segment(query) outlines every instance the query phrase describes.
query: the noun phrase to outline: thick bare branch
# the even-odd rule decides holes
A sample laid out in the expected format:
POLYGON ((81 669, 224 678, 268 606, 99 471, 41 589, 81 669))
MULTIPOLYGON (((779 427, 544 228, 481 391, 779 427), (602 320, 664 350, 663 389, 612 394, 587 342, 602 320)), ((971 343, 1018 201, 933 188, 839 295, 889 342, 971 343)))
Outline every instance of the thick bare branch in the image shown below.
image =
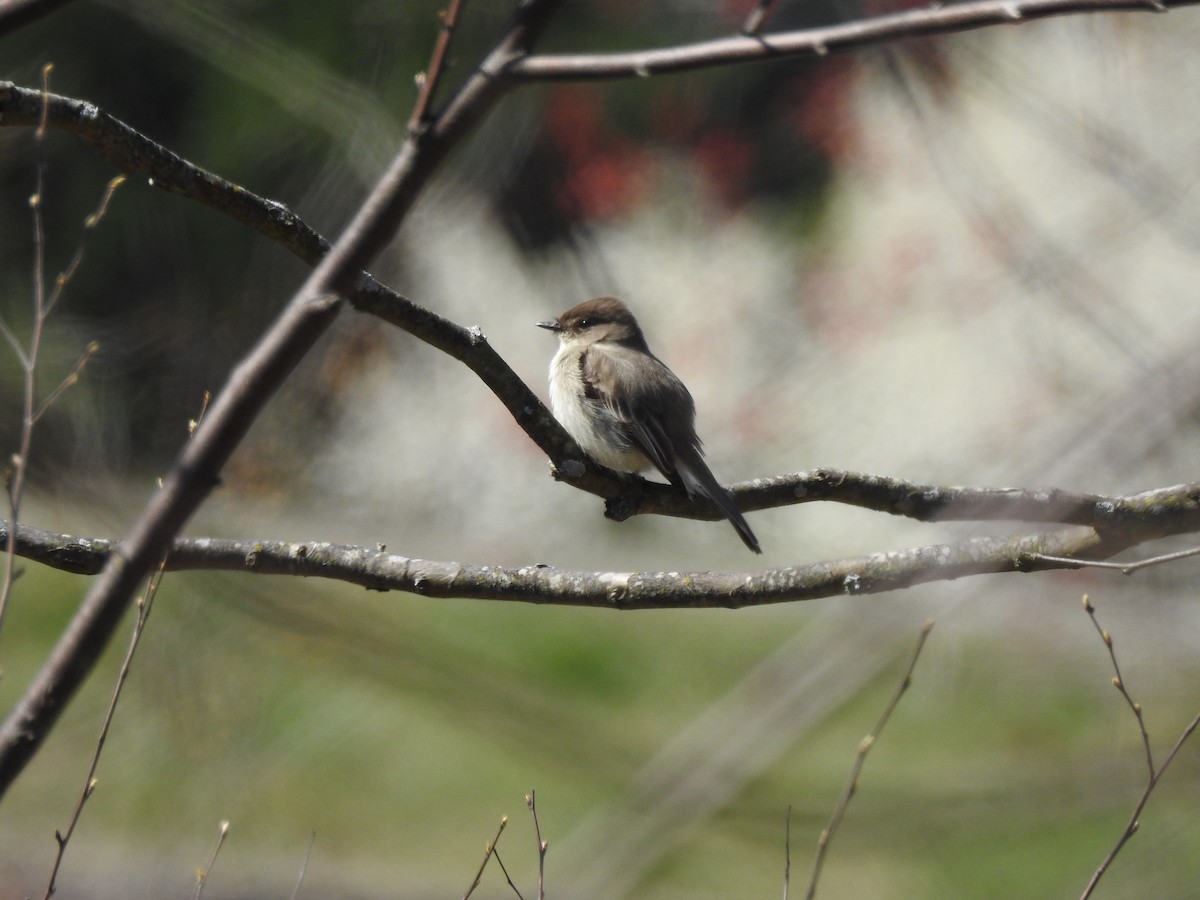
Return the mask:
POLYGON ((562 0, 524 0, 502 38, 427 131, 412 134, 342 235, 276 321, 233 372, 155 495, 103 569, 41 671, 0 727, 0 794, 4 793, 34 753, 102 652, 141 581, 171 545, 180 529, 218 482, 220 470, 276 390, 332 322, 341 306, 337 295, 355 289, 357 276, 389 241, 429 177, 459 139, 490 109, 504 88, 503 71, 515 58, 524 55, 562 0))
MULTIPOLYGON (((314 542, 222 540, 206 538, 176 540, 167 558, 166 571, 211 570, 333 579, 380 591, 397 590, 429 597, 479 599, 621 609, 698 608, 737 608, 837 596, 885 593, 918 584, 984 574, 1043 571, 1077 566, 1071 561, 1051 561, 1039 556, 1106 558, 1138 542, 1135 538, 1103 538, 1092 528, 1071 526, 1047 532, 1003 538, 981 538, 750 573, 676 572, 575 572, 538 564, 521 567, 480 566, 454 562, 416 559, 365 547, 314 542)), ((115 541, 58 534, 22 524, 17 541, 18 554, 59 569, 86 574, 97 574, 120 545, 115 541)))
POLYGON ((544 54, 527 57, 508 72, 509 77, 534 81, 582 81, 642 77, 726 65, 790 58, 819 57, 908 38, 972 30, 991 26, 1016 24, 1050 17, 1087 13, 1125 11, 1158 12, 1194 4, 1198 0, 992 0, 929 6, 827 26, 773 34, 737 35, 685 45, 620 53, 594 54, 544 54))
MULTIPOLYGON (((332 244, 283 205, 213 174, 166 148, 87 101, 58 96, 0 81, 0 125, 37 127, 45 110, 47 126, 75 134, 123 174, 146 177, 153 186, 206 205, 274 241, 310 265, 319 264, 332 244)), ((570 461, 583 459, 583 455, 538 399, 488 343, 479 329, 467 328, 434 313, 385 286, 362 270, 347 298, 354 308, 381 318, 468 365, 501 400, 534 441, 565 471, 583 471, 584 465, 573 466, 570 461)), ((614 476, 593 466, 591 477, 571 482, 605 497, 620 496, 625 486, 614 476)))
MULTIPOLYGON (((1147 533, 1164 526, 1172 534, 1200 529, 1200 483, 1173 486, 1127 496, 1109 496, 1048 489, 958 487, 918 483, 895 478, 824 468, 811 471, 757 479, 733 485, 731 489, 741 510, 765 509, 816 501, 831 501, 923 521, 1015 521, 1084 525, 1098 528, 1147 529, 1147 533)), ((668 485, 639 479, 627 479, 627 489, 617 498, 609 501, 609 517, 620 520, 634 514, 658 514, 713 521, 721 519, 720 511, 692 502, 668 485)))
MULTIPOLYGON (((922 521, 1008 521, 1086 526, 1102 534, 1116 546, 1129 546, 1163 536, 1200 532, 1200 483, 1173 486, 1127 496, 1109 496, 1048 489, 945 487, 827 468, 744 483, 733 488, 747 510, 818 501, 835 502, 922 521)), ((377 589, 405 589, 403 585, 376 581, 382 572, 397 571, 392 563, 380 569, 362 562, 376 552, 352 546, 196 539, 176 543, 169 569, 244 569, 260 574, 287 574, 293 571, 274 563, 268 570, 254 563, 258 548, 270 548, 272 559, 291 559, 303 555, 302 547, 329 546, 331 557, 337 561, 336 574, 324 573, 306 562, 292 574, 323 575, 377 589)), ((62 570, 91 575, 97 574, 117 543, 109 539, 76 537, 21 525, 14 543, 16 554, 62 570)), ((656 501, 643 503, 637 512, 717 521, 720 514, 678 497, 669 485, 638 480, 626 490, 653 494, 656 501)), ((1143 566, 1137 562, 1118 564, 1056 555, 1045 549, 1035 550, 1037 566, 1022 565, 1023 570, 1104 565, 1128 574, 1143 566)), ((1187 550, 1154 559, 1164 561, 1186 558, 1197 551, 1187 550)), ((8 523, 0 517, 0 543, 9 540, 8 523)), ((405 558, 379 553, 380 559, 397 560, 405 558)))

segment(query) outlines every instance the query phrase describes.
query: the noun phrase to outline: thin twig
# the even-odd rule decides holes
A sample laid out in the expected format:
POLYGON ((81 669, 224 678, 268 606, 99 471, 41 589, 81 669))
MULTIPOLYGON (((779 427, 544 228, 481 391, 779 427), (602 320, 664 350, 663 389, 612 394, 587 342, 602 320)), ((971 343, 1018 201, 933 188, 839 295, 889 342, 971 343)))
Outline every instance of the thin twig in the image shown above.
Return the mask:
POLYGON ((893 696, 884 709, 873 730, 860 742, 850 775, 833 811, 829 823, 820 835, 812 873, 806 896, 810 900, 815 896, 817 884, 829 844, 843 818, 850 801, 857 789, 859 777, 868 753, 911 683, 913 672, 927 638, 934 624, 934 619, 929 619, 922 626, 917 643, 904 675, 893 696))
POLYGON ((205 886, 230 828, 230 821, 222 820, 219 825, 219 834, 211 855, 206 865, 197 872, 197 881, 192 900, 200 900, 205 886))
POLYGON ((289 900, 296 900, 299 894, 300 888, 304 880, 315 842, 316 833, 315 829, 311 834, 305 856, 294 887, 289 900))
POLYGON ((82 263, 87 249, 88 239, 102 221, 108 210, 116 191, 126 180, 125 176, 120 175, 111 179, 107 185, 99 206, 92 213, 85 217, 82 234, 72 258, 65 269, 56 277, 54 288, 46 302, 44 314, 48 315, 61 299, 66 288, 82 263))
POLYGON ((1139 829, 1141 815, 1153 792, 1184 743, 1200 725, 1199 713, 1184 729, 1160 766, 1155 768, 1148 734, 1140 705, 1133 700, 1124 685, 1124 680, 1119 668, 1109 632, 1101 627, 1096 618, 1094 608, 1086 594, 1083 598, 1083 605, 1106 646, 1115 672, 1113 682, 1133 712, 1139 726, 1149 771, 1146 785, 1122 833, 1092 876, 1080 897, 1085 900, 1092 895, 1100 881, 1120 851, 1139 829))
POLYGON ((47 64, 42 71, 41 109, 35 135, 35 190, 30 199, 33 221, 34 262, 33 271, 33 315, 28 346, 24 347, 6 322, 0 329, 17 356, 23 371, 22 418, 18 451, 13 455, 11 473, 6 473, 10 517, 13 527, 7 542, 3 576, 0 580, 0 633, 16 576, 13 550, 27 475, 34 428, 47 409, 70 387, 78 381, 81 371, 99 346, 93 341, 80 357, 72 371, 39 403, 37 399, 37 368, 47 320, 83 260, 89 236, 103 218, 116 189, 125 179, 121 175, 110 181, 98 208, 85 219, 84 230, 70 264, 56 279, 53 291, 47 297, 45 279, 45 233, 43 216, 45 159, 45 140, 49 120, 52 96, 49 89, 52 65, 47 64))
POLYGON ((56 878, 61 866, 67 846, 79 821, 84 805, 91 796, 97 784, 96 771, 123 688, 128 677, 133 659, 149 616, 164 573, 162 564, 149 581, 143 594, 136 603, 137 613, 129 646, 118 673, 112 696, 102 724, 83 787, 66 830, 62 832, 56 830, 55 835, 58 848, 43 900, 48 900, 55 891, 56 878))
POLYGON ((479 885, 484 871, 488 862, 495 853, 498 841, 507 824, 508 817, 503 815, 496 833, 491 842, 485 845, 485 854, 471 884, 463 896, 462 900, 467 900, 479 885))
POLYGON ((1185 728, 1161 765, 1147 785, 1139 799, 1130 817, 1122 834, 1095 872, 1081 896, 1081 900, 1087 900, 1092 894, 1116 856, 1127 842, 1137 831, 1140 825, 1140 817, 1153 791, 1185 742, 1200 726, 1200 714, 1197 714, 1185 728))
POLYGON ((187 430, 189 435, 193 434, 203 419, 212 397, 211 392, 206 390, 203 394, 201 408, 196 418, 189 420, 187 430))
POLYGON ((545 858, 548 847, 548 843, 542 837, 536 806, 535 790, 531 790, 526 797, 526 803, 532 817, 537 842, 538 856, 538 869, 537 892, 538 900, 544 900, 545 896, 544 887, 544 870, 545 858))
POLYGON ((1095 610, 1087 595, 1083 595, 1082 604, 1097 632, 1106 646, 1115 675, 1112 681, 1114 687, 1119 691, 1134 715, 1139 728, 1150 779, 1153 780, 1155 776, 1155 765, 1149 736, 1146 726, 1141 705, 1134 700, 1128 691, 1116 657, 1112 638, 1110 632, 1101 626, 1095 614, 1095 610))
POLYGON ((524 900, 523 895, 514 882, 498 851, 493 854, 505 878, 507 883, 519 900, 524 900))
POLYGON ((788 896, 790 879, 790 824, 792 812, 792 805, 789 803, 785 818, 785 863, 783 891, 783 900, 788 900, 788 896))
POLYGON ((1126 563, 1053 556, 1039 553, 1033 555, 1035 559, 1046 562, 1068 565, 1078 568, 1098 568, 1119 571, 1125 574, 1132 574, 1138 570, 1194 556, 1200 555, 1200 546, 1146 559, 1126 563))
POLYGON ((760 30, 765 20, 771 9, 773 0, 758 0, 757 4, 747 17, 744 22, 741 30, 744 35, 756 35, 760 30))
POLYGON ((11 469, 5 471, 4 478, 8 498, 11 527, 7 539, 3 578, 0 582, 0 634, 2 634, 5 615, 17 574, 15 567, 15 548, 35 421, 36 397, 36 374, 44 327, 46 306, 44 265, 45 249, 44 225, 42 212, 45 163, 44 145, 50 97, 49 82, 53 66, 47 63, 42 70, 42 97, 40 119, 35 134, 35 190, 29 201, 32 212, 34 252, 32 279, 34 291, 32 324, 28 347, 22 351, 11 331, 6 329, 6 335, 18 350, 17 354, 23 370, 22 409, 19 449, 11 458, 11 469))
POLYGON ((23 368, 27 363, 27 357, 25 349, 20 340, 16 334, 4 319, 0 316, 0 335, 2 335, 20 364, 23 368))
POLYGON ((91 341, 78 359, 71 371, 59 384, 55 389, 42 399, 35 412, 33 417, 35 424, 55 402, 61 397, 63 393, 78 382, 85 367, 100 348, 99 342, 91 341))
POLYGON ((420 91, 409 121, 409 130, 414 131, 419 130, 425 122, 439 82, 443 73, 447 66, 448 50, 466 0, 450 0, 448 8, 439 14, 441 26, 427 71, 417 76, 420 91))

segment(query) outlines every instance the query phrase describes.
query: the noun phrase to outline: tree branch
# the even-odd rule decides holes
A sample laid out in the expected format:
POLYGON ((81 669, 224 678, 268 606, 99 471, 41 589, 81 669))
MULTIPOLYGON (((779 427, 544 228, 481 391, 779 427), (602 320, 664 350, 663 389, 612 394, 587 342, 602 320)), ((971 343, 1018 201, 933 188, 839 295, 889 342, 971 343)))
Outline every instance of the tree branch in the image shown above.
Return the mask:
POLYGON ((284 205, 264 198, 185 159, 90 102, 20 87, 6 80, 0 83, 0 125, 9 127, 37 125, 45 101, 47 127, 75 134, 114 168, 130 176, 144 176, 153 186, 204 204, 280 244, 311 265, 316 265, 329 249, 330 243, 310 228, 284 205))
POLYGON ((931 6, 845 22, 834 25, 773 34, 737 35, 673 47, 609 54, 543 54, 530 56, 516 64, 508 73, 508 77, 532 81, 568 81, 605 80, 649 76, 717 66, 789 58, 820 57, 909 38, 972 30, 992 26, 1023 23, 1037 19, 1086 13, 1126 11, 1162 13, 1170 9, 1195 4, 1198 0, 999 0, 976 0, 970 2, 931 6))
MULTIPOLYGON (((568 571, 541 564, 518 567, 485 566, 410 558, 377 549, 320 542, 179 539, 174 542, 163 567, 168 571, 209 570, 333 579, 379 591, 398 590, 427 597, 477 599, 620 609, 737 608, 838 596, 886 593, 918 584, 984 574, 1043 571, 1080 566, 1068 557, 1106 558, 1139 542, 1133 535, 1102 535, 1087 527, 1071 526, 1046 532, 999 538, 980 538, 749 573, 678 572, 602 573, 568 571)), ((116 541, 59 534, 21 524, 16 547, 20 555, 58 569, 83 574, 98 574, 120 546, 116 541)))
POLYGON ((220 470, 273 394, 334 319, 341 306, 337 293, 353 290, 357 276, 389 241, 432 173, 456 143, 498 99, 506 82, 501 76, 514 59, 525 53, 563 0, 525 0, 518 7, 504 35, 428 129, 411 135, 337 242, 246 358, 236 367, 162 484, 117 550, 110 558, 40 672, 0 727, 0 796, 4 793, 31 758, 104 649, 142 579, 170 547, 180 529, 218 482, 220 470))
MULTIPOLYGON (((129 176, 143 176, 156 187, 208 206, 274 241, 310 265, 318 265, 328 252, 332 244, 285 206, 209 172, 88 102, 0 82, 0 126, 37 126, 45 110, 47 126, 75 134, 115 168, 129 176)), ((544 406, 539 398, 492 348, 479 328, 466 328, 406 298, 360 269, 346 295, 353 308, 382 319, 469 366, 504 404, 519 425, 553 462, 563 481, 607 499, 624 499, 621 509, 637 511, 637 486, 590 462, 544 406)), ((664 498, 649 501, 654 508, 670 506, 672 500, 664 498)), ((435 129, 447 140, 445 123, 438 123, 435 129)))
MULTIPOLYGON (((252 352, 238 366, 132 530, 110 555, 80 610, 26 694, 0 726, 0 796, 11 785, 97 659, 143 578, 171 546, 180 529, 217 483, 222 466, 280 384, 332 322, 347 295, 356 308, 380 316, 464 362, 484 380, 554 463, 559 479, 609 499, 609 515, 619 519, 640 511, 710 518, 714 511, 694 506, 665 487, 617 477, 587 461, 538 400, 487 343, 478 329, 464 329, 398 296, 362 273, 397 229, 432 172, 510 85, 521 80, 615 78, 792 55, 821 55, 898 38, 1076 12, 1167 8, 1153 0, 990 0, 906 13, 784 35, 730 38, 682 48, 606 56, 529 56, 530 47, 563 0, 522 0, 501 40, 426 128, 413 132, 336 245, 332 247, 282 206, 249 194, 197 167, 178 167, 182 161, 86 104, 62 110, 85 139, 112 136, 93 145, 122 169, 125 158, 179 182, 162 185, 213 205, 298 253, 318 267, 252 352)), ((419 594, 466 596, 462 572, 499 573, 501 589, 511 573, 539 573, 549 581, 525 587, 526 596, 486 595, 558 603, 555 585, 565 580, 564 594, 597 606, 732 605, 892 589, 935 578, 1061 565, 1034 561, 1028 554, 1105 556, 1127 546, 1107 532, 1079 526, 1007 541, 981 540, 798 569, 753 576, 715 576, 705 592, 667 575, 595 576, 539 570, 468 569, 452 564, 406 562, 404 575, 419 594), (758 585, 765 600, 746 593, 746 585, 758 585)), ((819 483, 770 479, 739 486, 738 497, 747 509, 798 501, 799 488, 819 489, 819 483)), ((20 106, 20 89, 0 84, 0 122, 17 124, 10 111, 20 106)), ((910 495, 889 501, 896 507, 945 512, 910 495)), ((987 502, 1017 507, 1014 498, 990 497, 987 502)), ((1193 516, 1194 496, 1188 496, 1183 519, 1193 516)), ((1139 530, 1133 543, 1157 535, 1139 530)))
POLYGON ((464 5, 466 0, 451 0, 448 8, 440 13, 441 26, 428 69, 417 76, 420 91, 409 120, 409 129, 416 129, 423 126, 437 89, 438 84, 447 65, 448 59, 447 54, 464 5))
MULTIPOLYGON (((286 207, 205 170, 88 102, 0 82, 0 126, 37 126, 45 108, 47 126, 75 134, 115 168, 129 176, 144 176, 156 187, 208 206, 274 241, 310 265, 317 265, 328 252, 332 244, 286 207)), ((377 316, 460 361, 472 369, 497 396, 535 443, 565 471, 583 471, 587 466, 570 462, 586 458, 538 399, 488 343, 479 328, 467 328, 434 313, 377 281, 372 275, 360 270, 346 298, 357 310, 377 316)), ((592 491, 606 497, 620 495, 625 485, 612 474, 592 465, 591 477, 576 486, 589 485, 592 491)))
MULTIPOLYGON (((1169 533, 1200 531, 1200 483, 1172 486, 1123 497, 1071 492, 1058 489, 986 488, 941 486, 826 468, 811 471, 757 479, 730 486, 740 508, 745 511, 780 507, 815 501, 831 501, 922 521, 1016 521, 1083 525, 1103 529, 1168 529, 1169 533)), ((692 501, 669 485, 626 477, 626 490, 609 502, 609 517, 620 521, 630 515, 650 513, 711 521, 722 519, 720 512, 692 501)))
MULTIPOLYGON (((377 316, 467 365, 501 401, 520 426, 553 463, 555 478, 608 501, 608 517, 621 521, 638 514, 656 514, 717 521, 723 514, 709 503, 691 501, 683 492, 668 485, 618 475, 591 462, 553 418, 538 397, 494 350, 479 329, 464 327, 406 298, 361 270, 347 299, 356 310, 377 316)), ((75 134, 118 170, 130 176, 145 176, 155 186, 203 204, 266 236, 312 266, 320 262, 332 245, 285 206, 210 173, 88 102, 0 82, 0 124, 36 126, 44 112, 48 126, 75 134)), ((1008 518, 1029 521, 1093 524, 1100 513, 1095 508, 1103 499, 1048 491, 1051 505, 1061 501, 1065 511, 1055 514, 1047 504, 1030 500, 1030 491, 999 490, 986 492, 920 485, 825 469, 814 473, 764 478, 734 486, 735 499, 744 512, 825 498, 919 519, 1008 518)))

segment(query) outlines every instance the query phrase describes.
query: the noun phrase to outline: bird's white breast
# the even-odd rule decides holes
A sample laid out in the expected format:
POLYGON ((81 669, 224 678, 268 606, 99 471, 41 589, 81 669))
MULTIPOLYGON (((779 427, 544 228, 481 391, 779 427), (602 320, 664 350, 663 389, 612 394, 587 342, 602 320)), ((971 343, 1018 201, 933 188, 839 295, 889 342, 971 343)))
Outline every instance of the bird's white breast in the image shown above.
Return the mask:
POLYGON ((588 455, 602 465, 618 471, 638 472, 651 466, 651 461, 631 444, 628 425, 604 404, 585 395, 585 386, 580 369, 580 348, 561 346, 550 364, 549 375, 551 409, 556 419, 588 455))

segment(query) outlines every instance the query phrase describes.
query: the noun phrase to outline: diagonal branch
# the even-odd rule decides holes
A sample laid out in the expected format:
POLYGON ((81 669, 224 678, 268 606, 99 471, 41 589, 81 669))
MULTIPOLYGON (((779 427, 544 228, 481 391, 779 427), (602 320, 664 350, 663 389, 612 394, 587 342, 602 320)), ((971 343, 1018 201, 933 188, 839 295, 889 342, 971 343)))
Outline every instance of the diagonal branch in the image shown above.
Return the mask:
POLYGON ((116 553, 111 556, 41 671, 0 726, 0 794, 4 793, 31 758, 104 649, 139 584, 173 542, 180 529, 217 484, 221 469, 272 395, 336 317, 341 305, 338 294, 355 288, 357 273, 368 265, 392 237, 428 179, 456 143, 492 107, 505 87, 504 70, 527 50, 560 6, 562 0, 523 0, 503 36, 427 131, 411 135, 342 235, 276 321, 233 372, 174 465, 116 553))
MULTIPOLYGON (((423 307, 360 271, 348 301, 358 310, 381 318, 469 366, 504 404, 517 423, 554 462, 556 478, 609 501, 609 517, 620 521, 640 513, 710 520, 722 518, 712 505, 693 502, 672 486, 619 476, 590 463, 547 411, 541 401, 497 353, 478 329, 466 328, 423 307)), ((318 263, 329 250, 329 242, 283 205, 203 170, 88 102, 27 89, 0 82, 0 124, 36 126, 45 110, 47 125, 75 134, 124 174, 146 176, 155 186, 204 204, 257 231, 312 265, 318 263)), ((1127 513, 1139 514, 1134 498, 1113 498, 1055 490, 991 489, 943 487, 827 469, 758 479, 732 487, 740 509, 750 511, 826 499, 922 520, 1001 519, 1100 526, 1127 513)))
POLYGON ((8 127, 37 125, 45 102, 46 126, 76 135, 113 167, 129 176, 143 176, 154 186, 199 202, 268 237, 311 265, 316 265, 332 245, 282 204, 266 199, 187 160, 89 102, 21 87, 6 81, 0 83, 0 125, 8 127))
MULTIPOLYGON (((329 251, 332 244, 284 205, 261 196, 201 168, 88 102, 0 82, 0 126, 37 126, 45 109, 47 126, 75 134, 115 168, 130 176, 144 176, 154 186, 208 206, 274 241, 310 265, 317 265, 329 251)), ((490 345, 479 328, 466 328, 415 303, 360 270, 346 296, 354 308, 381 318, 469 366, 496 395, 534 442, 554 461, 559 471, 576 473, 565 481, 608 499, 629 494, 629 484, 589 462, 532 391, 490 345)), ((424 141, 453 139, 443 119, 426 130, 437 134, 413 136, 424 141)))

